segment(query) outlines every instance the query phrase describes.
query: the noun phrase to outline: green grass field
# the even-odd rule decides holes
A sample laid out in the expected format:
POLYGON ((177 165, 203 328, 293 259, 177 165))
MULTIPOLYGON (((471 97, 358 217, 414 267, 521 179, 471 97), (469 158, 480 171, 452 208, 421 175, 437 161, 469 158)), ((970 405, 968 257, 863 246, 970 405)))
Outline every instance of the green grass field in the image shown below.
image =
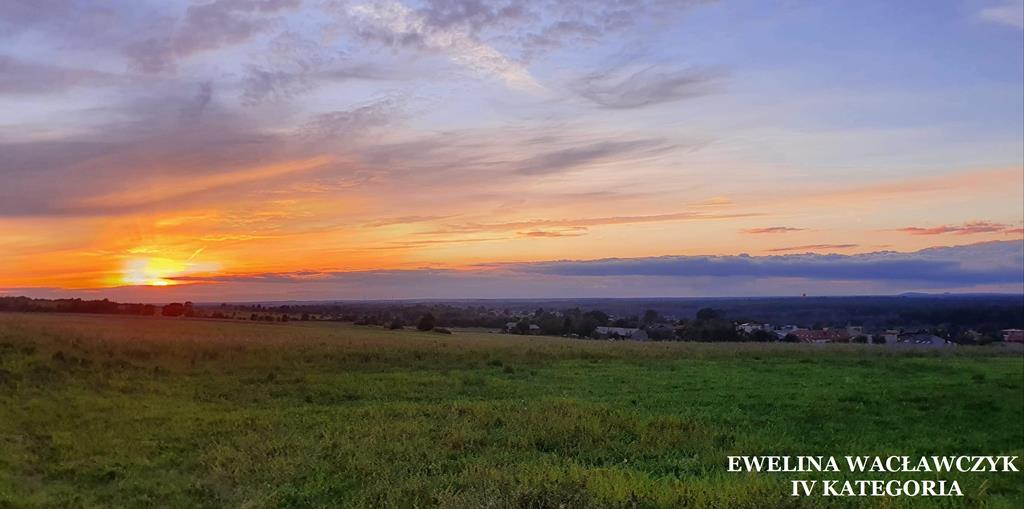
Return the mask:
POLYGON ((437 334, 324 323, 271 324, 139 317, 0 314, 0 507, 494 507, 710 507, 733 508, 812 507, 1024 507, 1023 474, 902 474, 896 478, 960 480, 964 498, 790 498, 788 480, 835 478, 836 474, 751 474, 726 472, 726 455, 874 455, 997 454, 1024 455, 1024 360, 999 348, 961 348, 954 352, 898 351, 877 346, 745 344, 616 343, 478 333, 437 334))

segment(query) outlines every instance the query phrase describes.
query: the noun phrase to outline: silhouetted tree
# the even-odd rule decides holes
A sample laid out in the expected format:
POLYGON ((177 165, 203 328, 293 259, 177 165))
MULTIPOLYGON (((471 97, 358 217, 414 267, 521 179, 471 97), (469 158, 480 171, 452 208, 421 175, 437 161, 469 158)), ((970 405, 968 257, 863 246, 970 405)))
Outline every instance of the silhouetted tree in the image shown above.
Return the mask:
POLYGON ((603 326, 607 325, 610 318, 609 315, 602 311, 598 310, 592 310, 587 312, 583 315, 585 318, 589 318, 594 320, 598 325, 603 326))
POLYGON ((421 331, 427 331, 431 330, 435 327, 436 319, 433 314, 427 313, 421 316, 417 324, 417 329, 421 331))
POLYGON ((567 315, 563 318, 561 333, 565 335, 572 334, 574 329, 574 323, 572 317, 567 315))
POLYGON ((539 321, 538 325, 539 325, 541 334, 548 335, 558 335, 562 333, 564 322, 563 320, 551 313, 545 313, 539 321))
POLYGON ((631 328, 635 328, 639 327, 639 319, 636 315, 617 319, 613 322, 612 326, 616 327, 631 328))
POLYGON ((515 331, 517 334, 524 335, 529 334, 530 330, 530 323, 528 320, 524 319, 517 323, 515 327, 515 331))
POLYGON ((696 319, 702 321, 709 321, 717 319, 720 317, 720 313, 718 311, 711 308, 703 308, 698 311, 696 315, 696 319))
POLYGON ((167 316, 176 317, 185 314, 185 306, 180 303, 171 303, 162 307, 161 313, 163 316, 167 316))
POLYGON ((643 324, 647 325, 660 322, 662 321, 661 317, 657 311, 652 309, 649 309, 644 312, 642 320, 643 324))

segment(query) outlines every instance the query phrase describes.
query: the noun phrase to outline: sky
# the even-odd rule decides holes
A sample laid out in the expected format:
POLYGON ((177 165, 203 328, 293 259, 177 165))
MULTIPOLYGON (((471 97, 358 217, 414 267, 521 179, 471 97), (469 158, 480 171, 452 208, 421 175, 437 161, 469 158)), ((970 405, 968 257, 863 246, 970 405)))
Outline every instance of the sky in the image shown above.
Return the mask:
POLYGON ((0 295, 63 296, 151 301, 799 295, 889 294, 911 292, 1024 292, 1024 0, 873 1, 505 0, 177 0, 143 1, 5 0, 0 12, 0 295))

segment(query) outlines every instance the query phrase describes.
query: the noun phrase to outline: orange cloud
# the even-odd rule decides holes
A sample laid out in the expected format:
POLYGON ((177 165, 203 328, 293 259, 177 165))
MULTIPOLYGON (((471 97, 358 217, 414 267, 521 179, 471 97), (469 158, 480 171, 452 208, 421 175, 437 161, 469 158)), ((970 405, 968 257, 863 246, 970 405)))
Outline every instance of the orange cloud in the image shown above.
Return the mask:
POLYGON ((115 208, 128 207, 167 200, 168 199, 221 188, 322 168, 334 160, 331 156, 322 155, 318 156, 203 176, 191 176, 187 179, 165 178, 148 182, 145 189, 129 189, 103 195, 84 198, 78 201, 75 208, 111 207, 115 208))

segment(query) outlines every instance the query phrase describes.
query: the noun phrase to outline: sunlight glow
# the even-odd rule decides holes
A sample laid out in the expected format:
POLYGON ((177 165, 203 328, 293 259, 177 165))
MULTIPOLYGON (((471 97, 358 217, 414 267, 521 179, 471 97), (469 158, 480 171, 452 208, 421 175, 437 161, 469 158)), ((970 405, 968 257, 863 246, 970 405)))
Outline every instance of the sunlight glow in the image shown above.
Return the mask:
POLYGON ((135 286, 171 286, 181 284, 173 278, 199 272, 217 271, 220 265, 207 262, 203 263, 194 261, 194 258, 203 250, 199 249, 186 259, 180 260, 163 257, 134 258, 126 261, 123 267, 120 283, 135 286))
POLYGON ((165 258, 130 259, 125 265, 122 278, 123 283, 132 285, 167 286, 175 284, 173 280, 167 279, 183 274, 186 269, 186 264, 165 258))

